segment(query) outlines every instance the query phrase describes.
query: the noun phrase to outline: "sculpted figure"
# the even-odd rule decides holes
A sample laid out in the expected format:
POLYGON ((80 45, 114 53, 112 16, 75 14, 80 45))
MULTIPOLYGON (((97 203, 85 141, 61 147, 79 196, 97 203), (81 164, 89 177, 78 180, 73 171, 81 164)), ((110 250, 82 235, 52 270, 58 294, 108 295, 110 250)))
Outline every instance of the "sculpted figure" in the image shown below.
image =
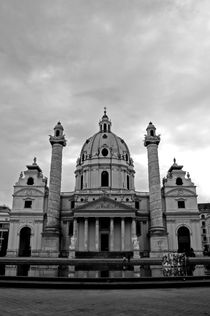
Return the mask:
POLYGON ((133 237, 132 239, 133 245, 133 249, 135 250, 139 250, 139 243, 137 237, 133 237))

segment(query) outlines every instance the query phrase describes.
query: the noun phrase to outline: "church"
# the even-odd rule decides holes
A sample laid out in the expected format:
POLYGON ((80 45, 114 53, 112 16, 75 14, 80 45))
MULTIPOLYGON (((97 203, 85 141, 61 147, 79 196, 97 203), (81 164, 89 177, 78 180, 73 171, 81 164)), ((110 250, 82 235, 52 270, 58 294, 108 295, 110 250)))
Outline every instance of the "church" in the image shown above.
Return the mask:
POLYGON ((95 258, 120 258, 127 256, 135 258, 146 257, 160 257, 166 252, 183 252, 192 248, 197 255, 202 255, 202 248, 200 216, 197 201, 196 188, 188 173, 174 160, 163 180, 160 179, 158 148, 160 141, 160 137, 156 132, 155 126, 150 122, 146 129, 144 144, 148 157, 148 170, 149 192, 139 192, 135 190, 135 172, 134 163, 127 145, 124 140, 112 132, 112 124, 105 109, 99 124, 98 131, 84 142, 75 169, 75 188, 73 192, 61 192, 62 166, 63 149, 66 145, 64 129, 59 121, 54 128, 54 133, 49 139, 51 146, 51 159, 49 184, 35 158, 20 175, 14 186, 13 201, 12 209, 10 213, 10 225, 7 252, 7 256, 40 257, 95 258))

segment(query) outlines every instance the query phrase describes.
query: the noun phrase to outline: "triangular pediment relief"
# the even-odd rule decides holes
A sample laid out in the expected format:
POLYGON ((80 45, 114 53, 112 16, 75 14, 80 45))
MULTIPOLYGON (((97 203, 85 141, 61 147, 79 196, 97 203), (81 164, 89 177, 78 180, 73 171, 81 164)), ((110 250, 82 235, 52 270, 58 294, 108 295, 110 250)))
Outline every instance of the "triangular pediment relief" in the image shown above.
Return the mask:
POLYGON ((102 211, 119 211, 124 212, 122 211, 130 212, 128 211, 134 212, 135 210, 135 209, 117 201, 111 199, 107 197, 102 197, 97 200, 89 202, 83 205, 76 208, 75 207, 75 212, 86 211, 97 211, 97 210, 101 212, 102 211))
POLYGON ((195 192, 191 190, 184 187, 179 187, 181 188, 176 188, 166 191, 165 192, 165 196, 181 197, 188 196, 197 196, 195 192))

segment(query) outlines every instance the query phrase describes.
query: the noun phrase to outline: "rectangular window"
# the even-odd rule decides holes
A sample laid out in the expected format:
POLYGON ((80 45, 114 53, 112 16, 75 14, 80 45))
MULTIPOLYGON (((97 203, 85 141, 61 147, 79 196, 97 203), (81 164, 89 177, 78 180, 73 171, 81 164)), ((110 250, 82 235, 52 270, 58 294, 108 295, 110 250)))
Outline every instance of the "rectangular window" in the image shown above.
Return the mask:
POLYGON ((141 222, 137 221, 136 222, 136 233, 137 237, 141 236, 141 222))
POLYGON ((74 209, 75 205, 75 201, 71 201, 71 209, 74 209))
POLYGON ((205 224, 205 221, 202 221, 202 225, 204 228, 205 224))
POLYGON ((206 234, 206 229, 203 229, 203 234, 206 234))
POLYGON ((139 201, 135 201, 135 208, 138 209, 139 209, 139 201))
POLYGON ((26 200, 24 204, 24 208, 32 208, 32 201, 26 200))
POLYGON ((72 221, 70 222, 69 223, 69 236, 73 236, 73 221, 72 221))
POLYGON ((185 208, 185 201, 178 201, 178 208, 185 208))

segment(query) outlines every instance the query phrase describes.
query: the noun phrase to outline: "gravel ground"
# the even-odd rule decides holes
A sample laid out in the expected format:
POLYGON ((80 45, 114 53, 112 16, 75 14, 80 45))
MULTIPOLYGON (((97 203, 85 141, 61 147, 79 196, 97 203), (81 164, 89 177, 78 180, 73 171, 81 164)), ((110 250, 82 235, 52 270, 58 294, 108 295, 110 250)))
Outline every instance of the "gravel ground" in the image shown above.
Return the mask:
POLYGON ((49 315, 98 315, 102 316, 123 315, 129 316, 136 315, 157 315, 165 316, 188 315, 193 316, 210 315, 210 288, 201 288, 162 289, 130 290, 76 290, 34 289, 20 289, 0 288, 0 315, 22 315, 20 316, 29 315, 31 316, 36 315, 42 316, 49 315))

